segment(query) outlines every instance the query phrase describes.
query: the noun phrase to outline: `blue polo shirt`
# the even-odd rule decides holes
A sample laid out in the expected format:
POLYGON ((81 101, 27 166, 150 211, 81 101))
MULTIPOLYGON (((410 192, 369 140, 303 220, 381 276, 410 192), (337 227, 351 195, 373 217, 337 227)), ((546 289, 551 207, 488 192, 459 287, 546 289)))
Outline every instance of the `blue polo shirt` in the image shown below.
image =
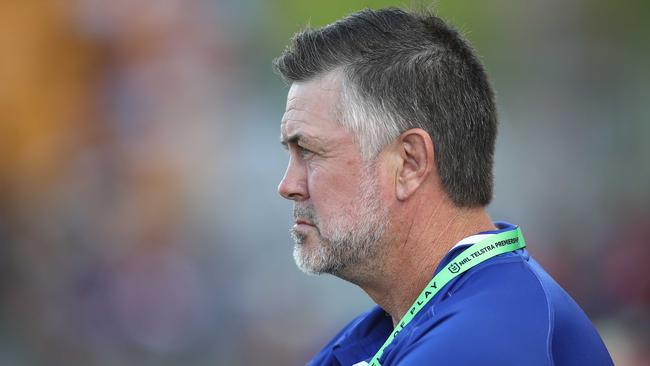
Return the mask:
MULTIPOLYGON (((445 285, 398 335, 385 350, 379 361, 383 366, 464 365, 536 365, 579 366, 614 365, 602 340, 587 316, 571 297, 548 275, 526 250, 522 249, 496 256, 468 270, 445 285)), ((379 307, 375 307, 348 323, 307 365, 347 366, 368 363, 393 330, 391 317, 379 307)), ((471 244, 464 240, 447 254, 438 266, 436 273, 471 244)), ((492 234, 515 229, 514 225, 503 222, 496 222, 497 230, 480 234, 492 234)))

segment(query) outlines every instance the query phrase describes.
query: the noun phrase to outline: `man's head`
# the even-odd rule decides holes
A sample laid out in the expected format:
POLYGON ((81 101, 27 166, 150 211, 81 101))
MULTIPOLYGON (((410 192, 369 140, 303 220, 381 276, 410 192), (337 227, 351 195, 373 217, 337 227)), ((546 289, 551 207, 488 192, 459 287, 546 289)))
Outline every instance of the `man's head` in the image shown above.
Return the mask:
POLYGON ((299 225, 305 218, 318 219, 318 227, 298 225, 294 228, 297 260, 302 267, 313 272, 331 272, 366 262, 380 251, 383 233, 394 216, 393 207, 413 197, 416 191, 430 187, 439 188, 457 207, 480 207, 488 204, 492 195, 492 164, 497 121, 493 93, 484 70, 471 48, 456 32, 435 16, 411 14, 398 9, 362 10, 324 28, 304 31, 294 37, 291 44, 275 62, 276 69, 292 85, 282 126, 282 136, 290 151, 289 168, 278 190, 283 196, 296 202, 296 218, 299 225), (338 263, 316 266, 317 258, 327 261, 326 250, 338 263))
POLYGON ((354 134, 337 122, 336 109, 340 102, 340 78, 329 74, 322 77, 293 83, 289 92, 286 111, 281 126, 282 141, 289 151, 290 160, 285 176, 277 189, 283 197, 294 201, 294 213, 295 223, 292 234, 296 242, 294 256, 299 267, 307 273, 329 273, 342 276, 347 268, 374 256, 377 250, 377 243, 384 231, 388 208, 382 201, 382 194, 379 190, 378 173, 379 168, 374 163, 364 161, 354 140, 354 134))

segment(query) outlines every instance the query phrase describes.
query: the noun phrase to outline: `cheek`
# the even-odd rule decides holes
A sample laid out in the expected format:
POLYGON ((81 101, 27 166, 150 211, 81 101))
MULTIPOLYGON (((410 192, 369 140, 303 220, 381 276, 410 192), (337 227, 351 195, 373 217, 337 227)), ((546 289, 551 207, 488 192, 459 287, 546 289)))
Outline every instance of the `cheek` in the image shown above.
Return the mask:
POLYGON ((309 173, 308 185, 309 187, 310 199, 317 210, 323 211, 323 214, 329 213, 328 211, 340 210, 350 206, 359 196, 360 190, 358 170, 350 169, 339 171, 325 169, 321 167, 313 170, 309 173))
POLYGON ((395 196, 396 179, 395 175, 392 170, 384 169, 380 169, 377 178, 377 193, 380 197, 381 201, 388 204, 392 201, 395 196))

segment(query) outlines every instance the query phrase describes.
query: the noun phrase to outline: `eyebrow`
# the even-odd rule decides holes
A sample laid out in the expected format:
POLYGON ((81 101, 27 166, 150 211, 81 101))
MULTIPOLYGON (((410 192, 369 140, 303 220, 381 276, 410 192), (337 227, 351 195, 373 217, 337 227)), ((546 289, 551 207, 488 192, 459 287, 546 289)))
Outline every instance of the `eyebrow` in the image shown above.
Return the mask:
POLYGON ((288 137, 281 136, 280 141, 283 146, 287 147, 289 143, 290 144, 296 144, 300 142, 301 141, 308 141, 309 139, 304 136, 304 135, 300 133, 296 133, 294 134, 293 134, 288 137))

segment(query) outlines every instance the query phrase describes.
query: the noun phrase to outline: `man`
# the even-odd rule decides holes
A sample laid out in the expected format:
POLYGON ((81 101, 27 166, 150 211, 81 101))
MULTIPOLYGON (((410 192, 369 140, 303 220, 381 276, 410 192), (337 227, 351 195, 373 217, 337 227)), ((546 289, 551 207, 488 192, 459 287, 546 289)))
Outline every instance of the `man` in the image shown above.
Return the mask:
POLYGON ((309 274, 331 274, 358 285, 379 305, 352 321, 313 358, 311 365, 612 365, 611 358, 595 329, 581 309, 529 255, 518 227, 504 222, 493 223, 484 209, 492 197, 492 169, 497 120, 493 93, 483 67, 467 42, 435 15, 415 14, 393 9, 360 11, 321 29, 302 31, 274 64, 291 86, 281 127, 281 138, 289 153, 289 164, 278 190, 283 197, 294 201, 294 256, 298 266, 309 274))

